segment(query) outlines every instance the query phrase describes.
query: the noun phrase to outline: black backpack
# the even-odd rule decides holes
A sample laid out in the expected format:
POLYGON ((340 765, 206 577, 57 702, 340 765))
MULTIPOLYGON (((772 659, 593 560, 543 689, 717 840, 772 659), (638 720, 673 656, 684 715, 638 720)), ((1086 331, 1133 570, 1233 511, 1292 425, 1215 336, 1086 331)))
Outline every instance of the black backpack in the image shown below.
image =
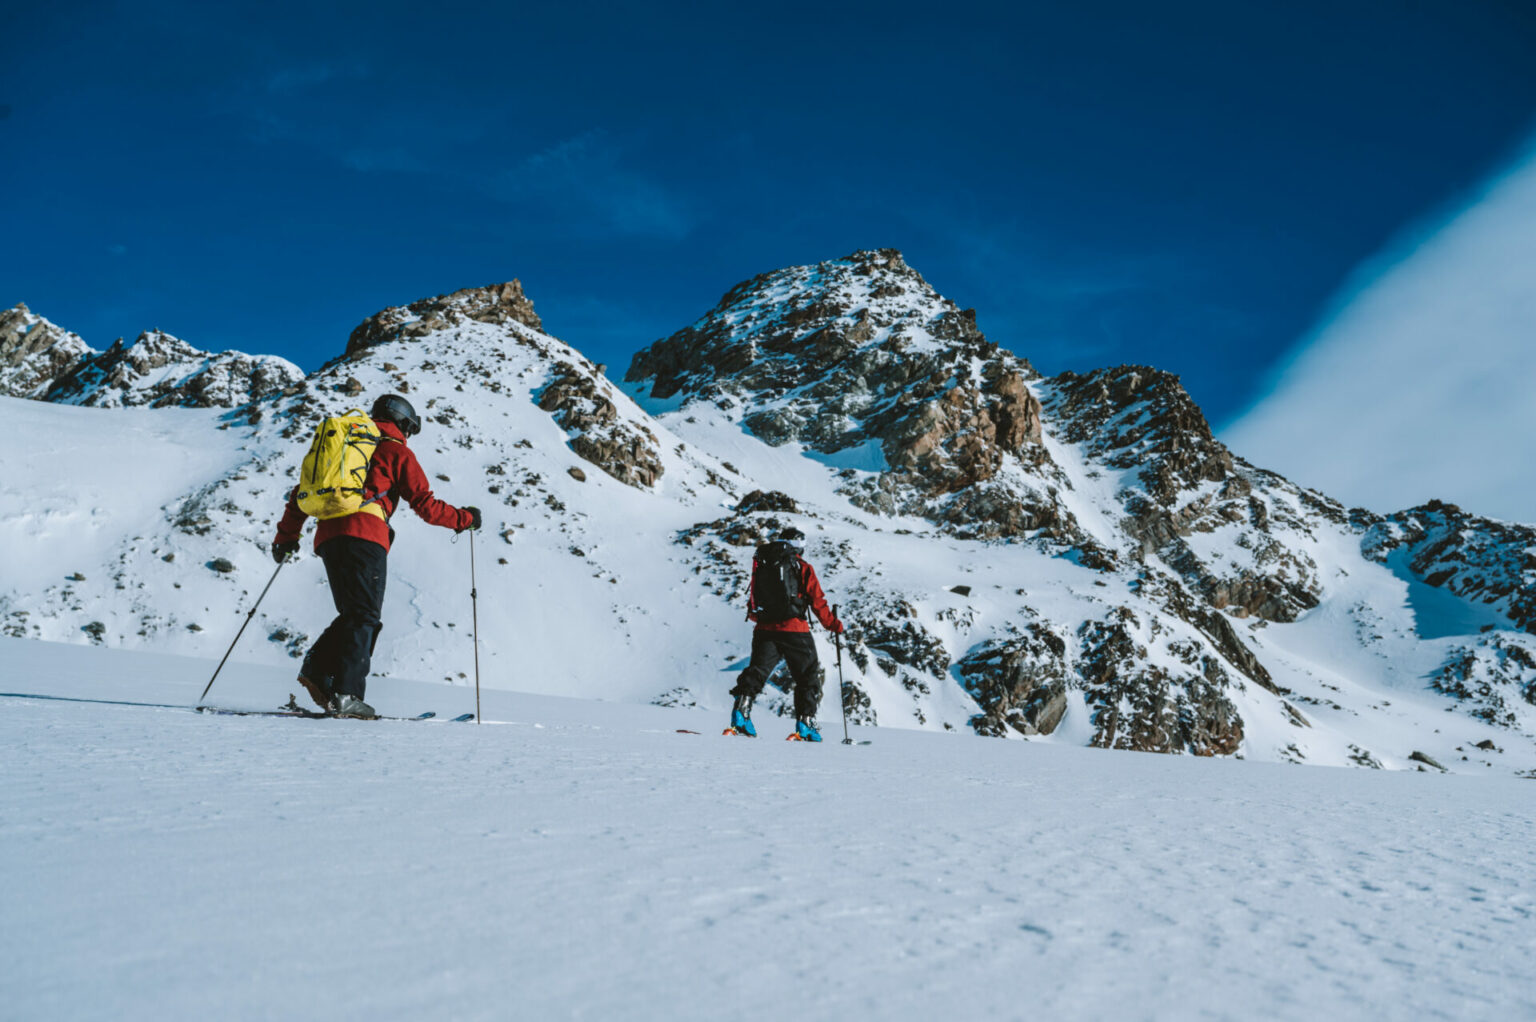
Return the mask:
POLYGON ((759 546, 754 556, 752 582, 753 601, 759 620, 766 622, 775 622, 805 618, 809 606, 801 588, 801 561, 797 554, 784 543, 774 541, 759 546))

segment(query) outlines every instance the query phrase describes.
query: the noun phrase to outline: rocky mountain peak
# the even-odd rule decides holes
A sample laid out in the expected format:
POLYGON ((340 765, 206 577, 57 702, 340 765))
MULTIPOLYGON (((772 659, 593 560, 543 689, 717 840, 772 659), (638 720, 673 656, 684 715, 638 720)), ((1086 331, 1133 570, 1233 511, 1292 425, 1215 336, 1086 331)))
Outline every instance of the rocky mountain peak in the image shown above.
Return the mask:
MULTIPOLYGON (((745 396, 782 394, 818 383, 835 369, 841 377, 888 390, 957 366, 966 359, 992 359, 998 352, 977 327, 974 310, 962 309, 940 295, 893 249, 860 250, 843 258, 768 272, 737 284, 701 320, 637 353, 626 375, 626 381, 647 383, 652 397, 663 400, 678 395, 715 399, 727 392, 745 396)), ((1035 376, 1027 362, 1016 359, 1025 376, 1035 376)))
POLYGON ((519 279, 505 283, 465 289, 413 302, 406 306, 389 307, 367 318, 351 332, 346 349, 346 356, 355 356, 359 351, 387 341, 415 339, 469 321, 498 325, 517 323, 539 332, 544 329, 531 301, 525 294, 519 279))
POLYGON ((1040 516, 1019 511, 1013 490, 980 498, 969 490, 996 478, 1011 460, 1033 466, 1045 461, 1039 403, 1026 384, 1039 376, 1027 361, 986 340, 973 313, 940 296, 894 249, 874 249, 819 263, 776 270, 737 284, 708 314, 690 326, 636 354, 625 378, 658 399, 707 400, 742 420, 748 430, 774 447, 792 442, 879 473, 881 478, 850 480, 859 500, 885 513, 919 513, 976 534, 996 535, 1039 526, 1040 516))
POLYGON ((25 304, 20 303, 8 309, 0 310, 0 395, 37 399, 45 393, 54 380, 92 353, 92 349, 78 336, 31 312, 25 304))

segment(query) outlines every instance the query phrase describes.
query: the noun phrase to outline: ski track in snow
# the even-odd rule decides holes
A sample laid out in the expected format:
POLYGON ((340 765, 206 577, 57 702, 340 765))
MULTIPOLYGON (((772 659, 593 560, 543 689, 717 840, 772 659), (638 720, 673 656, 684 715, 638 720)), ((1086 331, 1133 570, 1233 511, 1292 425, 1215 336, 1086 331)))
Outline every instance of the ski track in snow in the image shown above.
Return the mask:
MULTIPOLYGON (((1530 786, 1516 779, 1315 768, 1126 753, 891 729, 862 731, 875 745, 843 748, 833 719, 822 747, 780 741, 789 724, 764 716, 758 741, 719 738, 717 713, 486 691, 486 726, 208 717, 177 709, 0 698, 0 962, 0 1013, 9 1018, 770 1018, 1504 1018, 1536 1016, 1536 902, 1529 882, 1530 786)), ((0 639, 0 691, 190 705, 212 666, 207 661, 0 639)), ((368 693, 384 712, 461 712, 474 704, 467 689, 385 679, 368 693)), ((232 664, 211 695, 220 706, 269 706, 293 687, 287 670, 232 664)))

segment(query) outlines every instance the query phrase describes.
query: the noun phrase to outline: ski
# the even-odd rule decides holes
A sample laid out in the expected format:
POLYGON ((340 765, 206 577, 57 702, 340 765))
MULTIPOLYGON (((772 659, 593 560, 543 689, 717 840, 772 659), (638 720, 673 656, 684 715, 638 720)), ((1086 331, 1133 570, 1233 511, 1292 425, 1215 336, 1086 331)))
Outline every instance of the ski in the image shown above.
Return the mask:
MULTIPOLYGON (((429 720, 436 718, 436 711, 429 711, 413 716, 378 715, 372 718, 338 718, 332 713, 308 709, 297 705, 295 696, 291 694, 288 703, 275 710, 244 710, 205 706, 196 707, 197 712, 219 715, 293 717, 308 719, 370 719, 400 721, 429 720)), ((455 723, 474 719, 474 714, 468 713, 452 719, 455 723)))
MULTIPOLYGON (((402 716, 380 715, 373 718, 339 718, 332 714, 304 709, 246 710, 207 706, 196 707, 197 712, 216 715, 286 717, 306 719, 369 719, 399 721, 414 721, 435 719, 436 714, 433 710, 414 716, 402 716)), ((473 719, 473 715, 469 714, 453 720, 473 719)))
POLYGON ((449 722, 467 722, 472 721, 476 718, 474 713, 465 713, 452 718, 449 722))
POLYGON ((209 706, 199 706, 194 708, 195 712, 214 715, 283 717, 315 719, 327 719, 328 714, 303 710, 246 710, 209 706))
POLYGON ((757 737, 754 735, 750 735, 734 727, 727 727, 721 734, 725 736, 757 737))

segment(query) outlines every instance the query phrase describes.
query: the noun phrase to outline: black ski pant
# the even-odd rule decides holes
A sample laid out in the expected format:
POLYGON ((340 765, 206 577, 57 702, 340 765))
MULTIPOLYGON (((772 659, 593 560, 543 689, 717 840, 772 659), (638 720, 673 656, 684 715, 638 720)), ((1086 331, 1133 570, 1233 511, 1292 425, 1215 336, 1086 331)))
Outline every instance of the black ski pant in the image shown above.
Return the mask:
POLYGON ((315 643, 306 659, 309 668, 337 695, 352 695, 363 699, 373 650, 382 627, 381 614, 386 583, 387 551, 380 544, 354 536, 338 536, 323 543, 317 550, 325 565, 337 615, 315 643))
POLYGON ((814 717, 821 698, 824 676, 812 636, 805 632, 777 632, 758 629, 753 632, 750 664, 739 676, 731 692, 733 696, 745 695, 755 699, 761 692, 770 676, 781 660, 786 663, 794 683, 795 716, 809 719, 814 717))

